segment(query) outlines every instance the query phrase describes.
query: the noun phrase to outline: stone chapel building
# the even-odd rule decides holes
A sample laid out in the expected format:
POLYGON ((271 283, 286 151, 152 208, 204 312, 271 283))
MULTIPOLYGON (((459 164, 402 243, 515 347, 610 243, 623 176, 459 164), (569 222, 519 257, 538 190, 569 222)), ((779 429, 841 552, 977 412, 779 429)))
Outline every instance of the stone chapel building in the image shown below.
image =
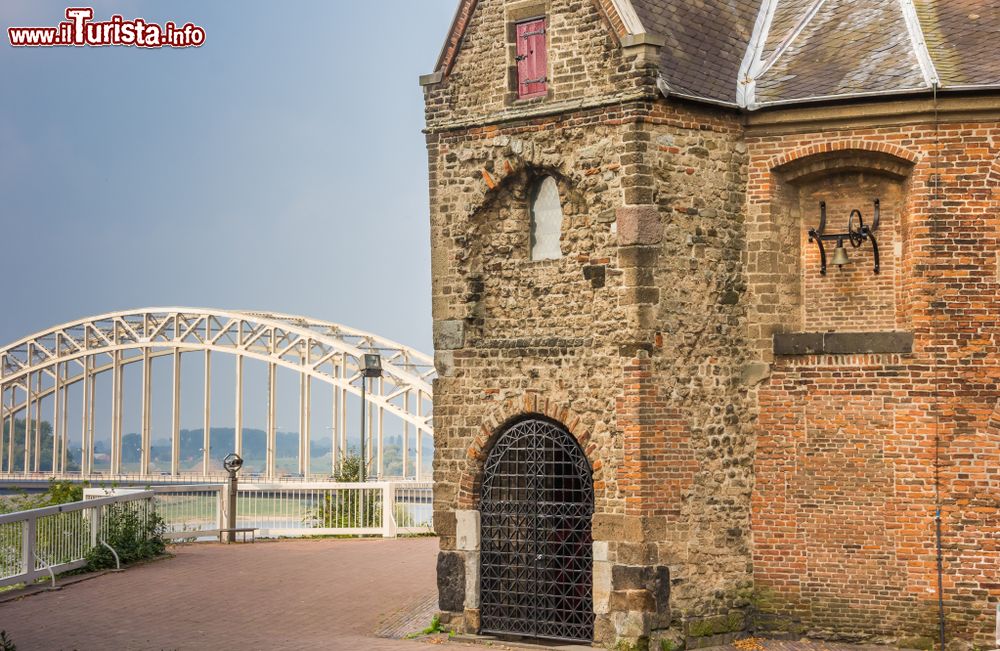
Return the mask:
POLYGON ((621 648, 697 647, 745 629, 929 648, 940 639, 992 649, 1000 578, 1000 1, 985 0, 461 0, 435 71, 423 78, 429 162, 435 341, 435 525, 440 537, 439 604, 448 626, 469 632, 589 641, 621 648))

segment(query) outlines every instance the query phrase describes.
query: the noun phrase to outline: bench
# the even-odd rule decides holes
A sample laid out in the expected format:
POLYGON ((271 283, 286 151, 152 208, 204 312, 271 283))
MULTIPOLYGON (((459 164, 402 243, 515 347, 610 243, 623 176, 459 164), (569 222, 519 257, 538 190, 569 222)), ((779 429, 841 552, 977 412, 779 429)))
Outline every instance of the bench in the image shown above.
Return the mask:
POLYGON ((255 535, 258 528, 224 528, 219 530, 219 536, 220 542, 226 542, 225 538, 227 533, 241 534, 243 543, 247 542, 247 534, 250 534, 250 539, 251 543, 255 542, 255 535))

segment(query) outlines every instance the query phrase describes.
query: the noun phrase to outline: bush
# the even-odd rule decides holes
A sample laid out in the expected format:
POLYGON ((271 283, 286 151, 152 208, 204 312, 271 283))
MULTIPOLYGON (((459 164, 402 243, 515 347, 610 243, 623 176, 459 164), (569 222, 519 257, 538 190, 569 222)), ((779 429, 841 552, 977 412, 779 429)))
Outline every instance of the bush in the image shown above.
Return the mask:
MULTIPOLYGON (((102 528, 104 541, 114 549, 123 565, 162 555, 165 551, 165 542, 163 536, 165 529, 165 521, 155 510, 151 510, 144 504, 121 502, 107 506, 103 514, 102 528)), ((93 570, 115 567, 115 558, 111 551, 103 545, 99 544, 87 553, 88 569, 93 570)))
MULTIPOLYGON (((380 527, 382 523, 380 500, 374 497, 372 491, 365 491, 373 497, 366 501, 362 512, 358 491, 354 490, 333 491, 324 495, 323 500, 308 513, 306 521, 316 528, 339 528, 380 527)), ((351 453, 344 456, 337 472, 333 477, 336 482, 347 483, 360 482, 362 462, 360 455, 351 453)))
POLYGON ((79 501, 83 500, 83 486, 67 481, 61 481, 50 479, 48 490, 42 494, 32 495, 21 489, 16 490, 14 495, 0 500, 0 514, 29 510, 79 501))

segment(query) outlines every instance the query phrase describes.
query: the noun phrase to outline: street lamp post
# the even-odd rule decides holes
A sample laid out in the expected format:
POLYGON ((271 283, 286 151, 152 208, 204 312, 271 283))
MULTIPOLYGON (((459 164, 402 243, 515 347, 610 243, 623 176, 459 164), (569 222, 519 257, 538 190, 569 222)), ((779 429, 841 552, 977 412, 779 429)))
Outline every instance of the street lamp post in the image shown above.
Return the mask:
MULTIPOLYGON (((380 354, 363 354, 361 397, 361 438, 360 451, 361 455, 359 467, 359 479, 363 484, 366 480, 366 468, 367 464, 366 449, 366 388, 369 378, 381 377, 382 373, 380 354)), ((362 527, 367 526, 368 514, 366 508, 366 488, 362 487, 360 503, 361 507, 362 527)))
POLYGON ((366 481, 366 468, 367 464, 366 447, 366 388, 368 379, 382 377, 382 372, 381 359, 379 354, 363 354, 363 372, 361 394, 361 444, 360 448, 361 452, 360 477, 361 482, 366 481))

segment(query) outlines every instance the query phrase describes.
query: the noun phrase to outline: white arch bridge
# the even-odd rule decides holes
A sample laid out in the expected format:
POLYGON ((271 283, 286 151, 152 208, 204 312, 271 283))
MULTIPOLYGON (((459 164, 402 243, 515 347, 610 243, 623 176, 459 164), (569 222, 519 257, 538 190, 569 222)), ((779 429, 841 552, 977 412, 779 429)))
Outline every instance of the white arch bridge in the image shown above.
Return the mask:
POLYGON ((425 354, 373 334, 318 320, 281 314, 186 308, 154 308, 104 314, 53 327, 0 349, 0 473, 9 478, 56 478, 161 482, 217 480, 224 476, 220 460, 232 450, 246 459, 243 475, 269 480, 336 477, 348 455, 358 452, 362 417, 366 420, 368 468, 373 479, 427 479, 433 450, 432 398, 433 360, 425 354), (364 353, 381 354, 384 377, 363 379, 359 366, 364 353), (367 382, 365 404, 361 402, 362 382, 367 382))

